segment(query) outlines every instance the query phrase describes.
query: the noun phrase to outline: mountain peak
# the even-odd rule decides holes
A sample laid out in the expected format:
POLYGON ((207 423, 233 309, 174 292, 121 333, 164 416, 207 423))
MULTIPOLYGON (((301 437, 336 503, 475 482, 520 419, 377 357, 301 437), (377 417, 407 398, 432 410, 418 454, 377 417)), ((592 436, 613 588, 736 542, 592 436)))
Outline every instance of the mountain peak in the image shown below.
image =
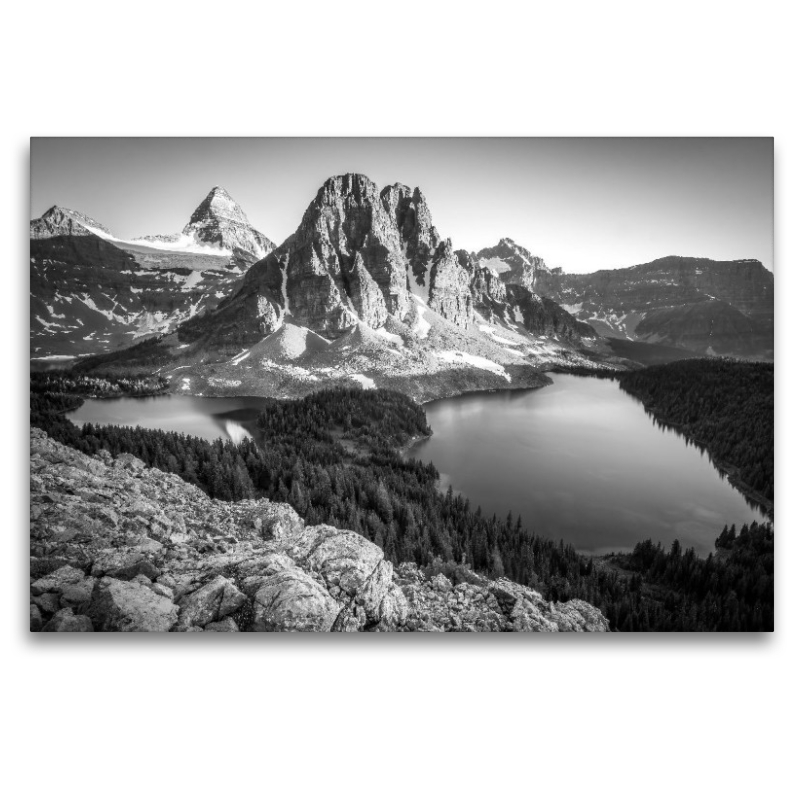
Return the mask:
POLYGON ((368 176, 358 173, 347 173, 329 177, 322 185, 317 195, 316 201, 317 205, 329 205, 334 204, 340 199, 351 198, 360 204, 364 203, 375 202, 379 195, 379 188, 368 176))
POLYGON ((184 227, 182 234, 193 238, 201 244, 209 244, 230 252, 239 251, 244 254, 250 263, 262 258, 274 249, 275 245, 268 238, 252 227, 245 213, 241 207, 222 186, 216 185, 212 189, 191 215, 189 223, 184 227))
POLYGON ((219 186, 215 186, 195 210, 191 216, 189 226, 215 219, 223 219, 232 221, 239 224, 249 226, 249 221, 242 208, 230 195, 225 189, 219 186))
POLYGON ((57 236, 85 236, 98 235, 103 238, 110 237, 110 233, 102 224, 82 213, 66 208, 55 205, 46 210, 41 217, 30 221, 30 237, 36 239, 51 238, 57 236))
POLYGON ((101 232, 110 236, 108 229, 96 220, 80 212, 64 207, 53 205, 42 214, 40 220, 45 220, 51 223, 61 224, 67 219, 71 220, 86 229, 90 232, 95 233, 101 232))
POLYGON ((502 237, 496 246, 480 250, 475 257, 481 265, 489 267, 497 272, 506 283, 512 283, 521 285, 533 292, 535 288, 538 274, 551 272, 542 258, 536 256, 509 237, 502 237))

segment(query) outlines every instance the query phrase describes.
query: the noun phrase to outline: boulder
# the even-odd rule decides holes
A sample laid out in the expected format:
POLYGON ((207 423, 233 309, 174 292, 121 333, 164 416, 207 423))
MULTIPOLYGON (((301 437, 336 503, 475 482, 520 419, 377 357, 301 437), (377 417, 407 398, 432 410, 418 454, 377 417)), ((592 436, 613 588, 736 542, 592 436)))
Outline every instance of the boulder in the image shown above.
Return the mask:
POLYGON ((179 608, 174 603, 143 585, 105 577, 101 579, 95 587, 87 613, 93 622, 96 630, 103 631, 120 631, 163 632, 168 631, 177 623, 179 608))
POLYGON ((284 504, 268 504, 258 509, 258 516, 253 519, 254 528, 259 523, 257 530, 262 536, 278 539, 283 539, 299 532, 305 527, 303 521, 292 507, 284 504))
POLYGON ((95 578, 88 577, 76 583, 65 585, 62 589, 60 599, 61 606, 77 608, 85 606, 91 599, 95 583, 95 578))
POLYGON ((55 592, 49 592, 37 596, 33 596, 32 599, 33 603, 37 605, 41 612, 46 615, 53 614, 60 609, 59 595, 55 592))
MULTIPOLYGON (((372 574, 383 560, 383 552, 379 547, 356 533, 338 530, 325 524, 304 529, 302 537, 297 539, 289 550, 289 555, 313 571, 320 574, 328 587, 336 586, 353 597, 361 591, 372 574)), ((378 579, 379 586, 383 586, 391 579, 392 569, 388 564, 388 576, 382 572, 383 577, 378 579)), ((377 585, 372 592, 379 590, 377 585)))
POLYGON ((63 566, 33 582, 30 587, 31 592, 35 595, 40 595, 44 593, 56 591, 62 591, 65 586, 76 583, 83 580, 86 577, 83 571, 72 566, 63 566))
POLYGON ((559 631, 590 632, 608 632, 608 621, 598 609, 585 601, 573 599, 565 603, 557 603, 553 606, 559 631))
POLYGON ((70 608, 63 608, 55 614, 46 625, 42 628, 42 632, 93 632, 94 628, 91 620, 88 616, 82 615, 75 615, 70 608))
POLYGON ((260 581, 253 597, 253 607, 254 613, 252 630, 257 631, 330 631, 340 612, 340 608, 331 596, 315 581, 308 574, 295 567, 286 569, 260 581))
POLYGON ((152 580, 160 574, 160 570, 137 550, 130 550, 126 549, 119 550, 107 550, 98 554, 92 566, 92 575, 96 577, 106 576, 126 580, 130 580, 136 576, 141 574, 152 580))
POLYGON ((225 617, 218 621, 207 624, 204 628, 204 631, 209 632, 239 632, 239 629, 235 621, 230 617, 225 617))
POLYGON ((180 622, 182 626, 205 626, 222 618, 238 610, 247 599, 246 595, 239 591, 233 582, 222 576, 218 576, 199 589, 182 597, 179 602, 180 610, 180 622))

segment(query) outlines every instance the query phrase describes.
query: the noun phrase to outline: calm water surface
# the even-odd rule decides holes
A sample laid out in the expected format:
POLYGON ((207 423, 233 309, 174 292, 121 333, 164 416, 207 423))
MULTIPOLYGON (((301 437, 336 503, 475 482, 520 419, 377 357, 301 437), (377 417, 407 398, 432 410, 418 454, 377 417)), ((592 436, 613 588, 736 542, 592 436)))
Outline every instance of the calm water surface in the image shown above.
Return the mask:
POLYGON ((222 437, 238 442, 245 436, 256 437, 256 420, 265 403, 264 397, 199 397, 183 395, 163 395, 154 397, 136 398, 87 399, 79 409, 66 415, 68 419, 79 425, 85 423, 146 427, 196 436, 211 440, 222 437))
MULTIPOLYGON (((443 489, 450 485, 486 512, 505 517, 510 509, 539 534, 570 543, 583 552, 599 554, 628 548, 648 537, 668 545, 676 538, 705 555, 726 523, 739 525, 765 519, 715 469, 706 455, 672 431, 659 429, 638 401, 625 394, 614 381, 554 374, 554 385, 537 390, 477 394, 429 403, 424 407, 435 435, 412 448, 411 455, 436 465, 442 475, 443 489)), ((170 395, 154 397, 89 400, 68 416, 73 422, 147 427, 199 436, 211 440, 221 437, 237 441, 256 434, 256 420, 265 400, 255 397, 200 397, 170 395)))
POLYGON ((505 517, 510 509, 540 535, 569 542, 582 552, 599 554, 632 547, 636 542, 649 538, 669 545, 675 539, 705 555, 725 525, 764 521, 764 515, 753 507, 718 473, 706 455, 675 432, 659 429, 640 403, 622 391, 615 381, 565 375, 551 375, 555 384, 538 390, 480 394, 432 402, 424 406, 434 435, 413 448, 411 455, 438 467, 444 488, 449 484, 487 512, 505 517))

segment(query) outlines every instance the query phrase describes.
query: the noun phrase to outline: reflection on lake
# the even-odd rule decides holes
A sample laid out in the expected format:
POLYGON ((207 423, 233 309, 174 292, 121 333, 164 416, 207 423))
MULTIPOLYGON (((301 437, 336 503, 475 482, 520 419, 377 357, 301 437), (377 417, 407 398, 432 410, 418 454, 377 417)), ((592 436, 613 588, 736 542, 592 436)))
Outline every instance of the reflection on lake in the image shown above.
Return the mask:
POLYGON ((582 552, 599 554, 629 548, 648 537, 668 545, 676 538, 704 555, 713 550, 713 542, 725 526, 767 519, 721 476, 706 455, 675 432, 659 427, 636 400, 623 392, 615 381, 553 374, 554 384, 539 390, 477 394, 426 403, 426 414, 435 435, 415 446, 410 455, 434 463, 442 474, 443 488, 450 484, 486 513, 505 517, 510 509, 540 535, 571 543, 582 552))
POLYGON ((80 408, 65 415, 77 425, 85 423, 146 427, 196 436, 211 440, 222 437, 238 442, 246 436, 255 437, 257 432, 256 421, 265 403, 264 397, 198 397, 183 395, 163 395, 154 397, 136 398, 86 399, 80 408))

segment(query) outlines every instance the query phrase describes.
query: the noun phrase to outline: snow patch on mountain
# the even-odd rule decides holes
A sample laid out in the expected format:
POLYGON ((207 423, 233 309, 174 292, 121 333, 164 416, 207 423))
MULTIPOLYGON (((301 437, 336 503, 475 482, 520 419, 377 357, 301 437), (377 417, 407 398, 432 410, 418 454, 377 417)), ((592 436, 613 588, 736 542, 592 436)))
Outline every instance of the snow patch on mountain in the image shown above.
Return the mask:
POLYGON ((374 333, 401 348, 404 346, 404 342, 401 336, 386 331, 385 327, 373 329, 374 333))
POLYGON ((243 361, 250 357, 250 350, 245 348, 242 352, 229 361, 232 365, 237 366, 243 361))
POLYGON ((513 345, 518 343, 516 342, 505 338, 501 336, 496 333, 495 329, 490 326, 486 325, 478 325, 479 329, 490 336, 499 343, 504 344, 509 344, 513 345))
POLYGON ((417 315, 411 329, 414 334, 422 339, 426 339, 431 328, 431 323, 426 320, 422 308, 417 308, 417 315))
POLYGON ((448 363, 467 364, 474 367, 492 372, 502 377, 509 382, 511 382, 511 377, 501 365, 495 362, 485 358, 460 351, 439 351, 435 353, 438 358, 448 363))
POLYGON ((376 385, 374 380, 362 374, 352 374, 347 376, 361 385, 363 389, 375 389, 376 385))

